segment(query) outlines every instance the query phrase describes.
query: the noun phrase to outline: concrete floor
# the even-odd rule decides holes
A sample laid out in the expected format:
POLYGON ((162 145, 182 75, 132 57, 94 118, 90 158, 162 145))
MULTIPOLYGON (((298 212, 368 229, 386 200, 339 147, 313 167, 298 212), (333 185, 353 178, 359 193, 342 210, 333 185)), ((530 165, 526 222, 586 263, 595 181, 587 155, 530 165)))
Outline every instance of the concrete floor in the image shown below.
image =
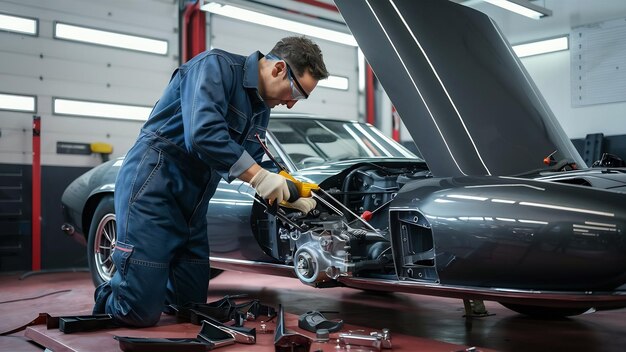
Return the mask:
MULTIPOLYGON (((463 305, 461 300, 405 294, 376 293, 344 288, 315 289, 301 284, 298 280, 261 275, 233 272, 226 272, 211 282, 209 302, 226 294, 248 293, 251 298, 258 298, 266 304, 275 305, 281 303, 290 314, 288 320, 293 323, 298 315, 310 310, 340 311, 339 316, 355 328, 379 331, 383 328, 389 328, 394 336, 394 351, 458 351, 474 345, 481 350, 517 351, 626 351, 626 310, 606 311, 560 320, 542 320, 525 317, 508 310, 494 302, 486 302, 487 310, 495 315, 467 320, 463 316, 463 305)), ((0 275, 0 332, 9 330, 31 320, 41 312, 47 312, 53 315, 76 315, 90 312, 93 300, 93 287, 88 273, 39 274, 20 281, 18 275, 0 275), (44 294, 50 294, 41 298, 27 299, 44 294)), ((28 342, 23 336, 23 332, 5 337, 0 337, 0 351, 42 351, 42 347, 28 342)), ((219 349, 226 351, 252 351, 246 346, 219 349)), ((272 345, 259 346, 253 350, 273 350, 272 345)))

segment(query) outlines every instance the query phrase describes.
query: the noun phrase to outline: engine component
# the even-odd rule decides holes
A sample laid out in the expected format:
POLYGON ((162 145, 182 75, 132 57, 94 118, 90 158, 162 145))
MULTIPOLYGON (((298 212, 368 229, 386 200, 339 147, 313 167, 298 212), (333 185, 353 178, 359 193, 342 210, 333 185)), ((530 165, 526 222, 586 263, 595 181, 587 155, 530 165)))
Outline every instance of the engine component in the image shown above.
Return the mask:
POLYGON ((393 243, 393 251, 395 258, 396 271, 400 280, 419 280, 433 282, 438 282, 439 279, 435 265, 435 254, 434 243, 431 226, 423 214, 417 211, 401 209, 392 209, 390 212, 390 222, 392 223, 393 243))
MULTIPOLYGON (((376 229, 372 227, 369 223, 359 216, 357 215, 353 212, 347 207, 343 204, 338 201, 333 197, 321 188, 317 190, 322 194, 335 201, 336 205, 337 204, 344 209, 351 215, 356 219, 361 222, 361 223, 375 232, 376 232, 376 229)), ((320 200, 321 201, 326 205, 330 207, 332 207, 332 205, 330 204, 322 198, 312 193, 316 199, 320 200)), ((340 211, 335 208, 332 209, 335 209, 338 213, 342 213, 340 211)))
POLYGON ((347 233, 346 227, 341 220, 329 219, 331 220, 312 223, 323 228, 319 234, 313 231, 309 231, 301 234, 296 242, 297 250, 294 257, 294 267, 297 277, 304 283, 315 286, 317 284, 324 281, 333 280, 340 276, 350 276, 354 265, 351 261, 350 248, 350 237, 347 233))
POLYGON ((387 213, 391 202, 395 197, 402 183, 429 177, 421 167, 402 165, 391 165, 385 166, 368 163, 357 165, 326 181, 312 195, 318 202, 318 208, 306 214, 291 211, 283 212, 257 200, 265 209, 260 209, 269 215, 265 221, 265 215, 260 215, 260 220, 256 223, 261 234, 267 231, 270 235, 259 237, 259 241, 263 244, 270 255, 287 265, 293 265, 296 275, 303 283, 317 287, 337 285, 336 279, 341 276, 376 275, 380 277, 395 276, 394 257, 392 253, 389 223, 387 213), (369 216, 359 216, 364 210, 368 211, 369 216))

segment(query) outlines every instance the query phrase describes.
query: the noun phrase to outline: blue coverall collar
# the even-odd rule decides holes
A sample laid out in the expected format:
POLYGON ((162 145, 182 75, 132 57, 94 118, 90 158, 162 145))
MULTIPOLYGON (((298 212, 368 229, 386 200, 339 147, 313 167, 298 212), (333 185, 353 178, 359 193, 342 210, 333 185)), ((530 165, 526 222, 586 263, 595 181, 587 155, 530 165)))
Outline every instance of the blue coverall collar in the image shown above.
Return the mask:
POLYGON ((265 56, 259 51, 257 51, 248 56, 245 62, 244 69, 243 86, 246 88, 252 88, 258 90, 259 76, 258 67, 260 58, 265 56))

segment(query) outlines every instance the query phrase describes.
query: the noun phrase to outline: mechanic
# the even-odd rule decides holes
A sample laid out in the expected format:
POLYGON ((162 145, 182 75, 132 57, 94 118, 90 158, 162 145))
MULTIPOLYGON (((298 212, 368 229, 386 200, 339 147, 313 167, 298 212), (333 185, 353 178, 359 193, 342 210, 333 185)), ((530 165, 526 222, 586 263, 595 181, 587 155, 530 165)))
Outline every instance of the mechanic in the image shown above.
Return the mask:
POLYGON ((258 195, 271 203, 278 202, 307 213, 316 206, 312 198, 301 198, 285 203, 291 197, 285 176, 264 170, 259 164, 264 154, 257 136, 264 140, 271 108, 281 104, 291 108, 299 100, 308 98, 320 80, 328 77, 320 48, 307 37, 286 37, 279 41, 266 57, 258 51, 246 57, 215 49, 201 53, 175 71, 161 98, 155 105, 136 142, 128 152, 117 177, 114 201, 117 221, 117 239, 112 256, 116 271, 111 281, 98 287, 95 292, 94 314, 111 313, 118 324, 145 328, 156 324, 169 304, 183 305, 189 302, 206 302, 210 272, 206 214, 209 202, 221 178, 229 182, 237 178, 251 184, 258 195))

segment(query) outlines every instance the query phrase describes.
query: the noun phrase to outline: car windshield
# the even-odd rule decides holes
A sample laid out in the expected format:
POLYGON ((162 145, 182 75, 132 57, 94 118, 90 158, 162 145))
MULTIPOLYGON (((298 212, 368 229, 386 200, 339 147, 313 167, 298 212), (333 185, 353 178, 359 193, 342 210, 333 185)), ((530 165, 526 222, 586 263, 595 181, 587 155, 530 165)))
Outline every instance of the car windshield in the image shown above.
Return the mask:
POLYGON ((335 161, 368 158, 409 158, 420 159, 398 143, 386 137, 378 130, 371 125, 348 121, 319 120, 311 119, 270 119, 269 129, 276 138, 295 166, 300 168, 313 166, 335 161))

